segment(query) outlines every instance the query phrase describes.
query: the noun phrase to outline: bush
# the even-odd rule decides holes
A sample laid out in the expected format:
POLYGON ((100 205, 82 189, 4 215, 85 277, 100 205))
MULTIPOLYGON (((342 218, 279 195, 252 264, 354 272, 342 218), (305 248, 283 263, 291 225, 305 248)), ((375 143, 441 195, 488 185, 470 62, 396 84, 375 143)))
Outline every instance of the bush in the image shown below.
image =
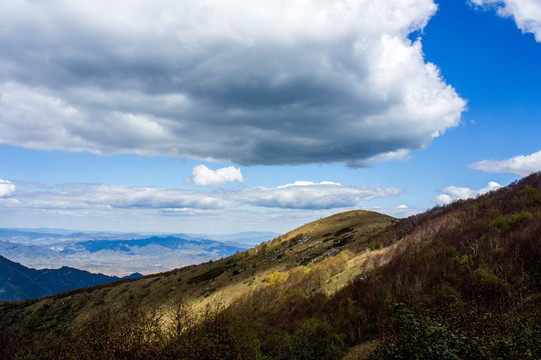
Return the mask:
POLYGON ((303 323, 301 327, 294 332, 292 339, 291 360, 327 360, 340 359, 345 349, 342 337, 334 332, 333 328, 328 324, 314 318, 310 318, 303 323))
POLYGON ((240 360, 257 359, 261 359, 260 345, 259 340, 255 331, 246 320, 232 313, 231 311, 218 308, 213 309, 208 307, 201 317, 200 321, 194 324, 168 344, 165 358, 169 359, 204 360, 236 359, 240 360))
POLYGON ((426 317, 419 317, 415 315, 405 305, 401 303, 396 305, 393 315, 392 321, 394 332, 391 339, 381 345, 372 356, 371 359, 441 359, 458 360, 462 358, 461 355, 465 339, 464 337, 450 330, 440 323, 433 321, 426 317))

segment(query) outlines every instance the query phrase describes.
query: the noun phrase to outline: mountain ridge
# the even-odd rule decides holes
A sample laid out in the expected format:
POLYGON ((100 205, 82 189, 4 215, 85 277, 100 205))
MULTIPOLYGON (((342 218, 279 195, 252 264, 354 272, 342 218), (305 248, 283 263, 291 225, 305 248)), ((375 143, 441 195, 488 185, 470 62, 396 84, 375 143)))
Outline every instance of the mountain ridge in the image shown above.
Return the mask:
MULTIPOLYGON (((39 298, 71 290, 99 285, 121 280, 122 278, 100 274, 95 274, 85 271, 65 266, 57 269, 44 269, 38 270, 26 267, 18 263, 12 261, 0 255, 0 301, 21 301, 39 298)), ((143 275, 133 273, 126 278, 139 277, 143 275)))

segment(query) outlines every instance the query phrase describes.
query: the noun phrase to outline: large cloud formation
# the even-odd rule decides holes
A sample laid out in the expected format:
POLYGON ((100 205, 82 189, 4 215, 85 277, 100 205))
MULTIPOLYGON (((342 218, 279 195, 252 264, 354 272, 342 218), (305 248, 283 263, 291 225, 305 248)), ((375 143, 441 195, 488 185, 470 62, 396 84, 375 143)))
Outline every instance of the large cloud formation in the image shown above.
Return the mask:
POLYGON ((526 176, 533 172, 541 171, 541 151, 528 155, 520 155, 508 159, 497 161, 499 160, 484 160, 468 165, 472 169, 483 171, 489 173, 507 173, 516 174, 522 176, 526 176))
POLYGON ((447 129, 458 124, 466 103, 442 78, 437 67, 424 61, 420 40, 411 42, 407 35, 424 27, 437 8, 432 0, 338 0, 331 2, 319 0, 257 0, 241 2, 229 0, 175 1, 47 1, 13 0, 0 3, 0 119, 0 143, 35 149, 58 149, 66 151, 87 151, 98 154, 133 153, 148 156, 188 157, 247 165, 345 162, 351 166, 365 166, 371 161, 404 158, 410 151, 423 148, 447 129))
POLYGON ((273 208, 307 210, 315 210, 357 206, 362 202, 377 198, 383 198, 401 195, 402 190, 395 188, 384 188, 377 186, 345 186, 332 182, 315 183, 311 182, 298 182, 291 184, 270 188, 261 187, 227 191, 219 190, 208 192, 140 186, 114 186, 83 184, 69 184, 60 186, 60 191, 48 189, 21 192, 16 203, 10 203, 13 208, 22 209, 26 208, 39 209, 78 210, 105 210, 114 208, 121 209, 182 209, 205 210, 222 209, 242 207, 247 205, 264 208, 273 208))
POLYGON ((498 14, 503 17, 510 17, 514 19, 519 29, 520 29, 524 32, 533 33, 537 42, 541 42, 541 2, 538 0, 470 0, 473 4, 488 8, 494 7, 498 14))

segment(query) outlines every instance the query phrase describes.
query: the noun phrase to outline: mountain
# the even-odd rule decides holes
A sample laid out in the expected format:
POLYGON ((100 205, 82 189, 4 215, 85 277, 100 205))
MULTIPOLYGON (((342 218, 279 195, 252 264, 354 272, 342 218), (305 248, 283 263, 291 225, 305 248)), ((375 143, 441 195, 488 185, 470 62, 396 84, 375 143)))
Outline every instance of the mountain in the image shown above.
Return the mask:
POLYGON ((93 272, 99 272, 123 276, 136 272, 145 273, 156 273, 169 270, 183 266, 218 259, 246 249, 249 245, 227 243, 211 240, 190 237, 187 239, 175 236, 159 236, 127 238, 125 234, 117 238, 112 234, 94 238, 88 234, 74 233, 67 235, 43 234, 2 229, 6 241, 0 240, 0 255, 27 266, 35 268, 51 268, 63 266, 68 266, 93 272), (32 245, 32 241, 38 241, 38 245, 32 245), (26 243, 19 243, 13 241, 22 241, 26 243))
POLYGON ((262 242, 266 242, 275 238, 281 234, 270 232, 238 232, 240 233, 228 234, 206 234, 192 235, 199 238, 203 238, 237 245, 239 244, 244 245, 249 245, 251 246, 260 244, 262 242))
MULTIPOLYGON (((170 236, 161 237, 153 236, 153 237, 141 239, 136 239, 128 241, 122 240, 114 240, 88 241, 78 242, 72 245, 72 247, 82 247, 87 251, 92 253, 104 250, 108 250, 129 253, 134 253, 137 249, 144 248, 151 245, 157 245, 172 250, 186 250, 191 249, 199 251, 217 252, 220 256, 226 253, 230 254, 241 249, 226 245, 221 242, 200 239, 198 240, 186 240, 181 238, 170 236)), ((61 252, 67 252, 74 251, 69 247, 65 247, 61 252)))
MULTIPOLYGON (((0 301, 19 301, 38 298, 70 290, 108 283, 119 280, 121 278, 108 276, 101 274, 95 274, 68 267, 63 267, 59 269, 51 269, 37 270, 26 267, 0 256, 0 301)), ((142 276, 139 274, 132 274, 129 278, 136 278, 142 276)))
POLYGON ((5 331, 0 337, 4 358, 13 358, 17 353, 20 359, 75 358, 234 359, 537 359, 541 356, 541 173, 536 173, 506 187, 471 200, 463 200, 400 220, 372 212, 352 211, 317 220, 251 249, 221 259, 137 279, 72 291, 20 304, 6 303, 0 306, 0 325, 5 331))
POLYGON ((34 241, 45 238, 54 238, 56 239, 64 237, 62 234, 54 233, 43 233, 29 230, 19 229, 10 229, 0 228, 0 238, 17 240, 18 239, 22 239, 26 240, 29 239, 34 241))
POLYGON ((49 247, 37 245, 27 245, 9 241, 4 241, 0 240, 0 255, 10 259, 12 259, 20 263, 25 263, 29 262, 36 263, 46 263, 46 264, 58 262, 61 256, 58 252, 50 249, 49 247))

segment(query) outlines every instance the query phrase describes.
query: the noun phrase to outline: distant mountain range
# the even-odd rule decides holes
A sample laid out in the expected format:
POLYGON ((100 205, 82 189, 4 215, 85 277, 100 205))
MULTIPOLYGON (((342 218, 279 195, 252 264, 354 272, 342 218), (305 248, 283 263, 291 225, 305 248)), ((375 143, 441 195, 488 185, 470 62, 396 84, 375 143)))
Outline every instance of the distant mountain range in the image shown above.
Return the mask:
POLYGON ((149 236, 144 234, 92 233, 70 233, 58 230, 49 233, 26 229, 0 229, 0 255, 26 266, 39 269, 65 266, 112 275, 123 276, 136 272, 148 274, 166 271, 228 256, 251 247, 255 244, 272 239, 275 233, 263 232, 242 233, 227 235, 212 235, 212 240, 206 239, 201 235, 178 234, 159 236, 149 236))
MULTIPOLYGON (((240 233, 228 234, 192 234, 188 235, 196 238, 200 238, 230 243, 248 245, 257 245, 262 242, 266 242, 279 236, 280 234, 272 232, 238 232, 240 233)), ((182 234, 173 235, 183 237, 182 234)))
POLYGON ((103 284, 118 280, 129 274, 143 274, 157 273, 228 256, 244 250, 265 239, 270 239, 277 234, 265 232, 241 233, 229 235, 211 235, 220 241, 204 239, 201 235, 178 234, 165 236, 146 236, 142 234, 93 233, 71 232, 59 229, 50 230, 44 229, 0 229, 0 301, 7 300, 14 301, 32 299, 73 289, 103 284))
MULTIPOLYGON (((38 270, 26 267, 20 264, 0 256, 0 301, 19 301, 38 298, 70 290, 113 282, 122 279, 115 276, 107 276, 103 274, 96 274, 64 266, 58 269, 48 269, 38 270)), ((125 278, 137 278, 143 275, 135 273, 125 278)))

